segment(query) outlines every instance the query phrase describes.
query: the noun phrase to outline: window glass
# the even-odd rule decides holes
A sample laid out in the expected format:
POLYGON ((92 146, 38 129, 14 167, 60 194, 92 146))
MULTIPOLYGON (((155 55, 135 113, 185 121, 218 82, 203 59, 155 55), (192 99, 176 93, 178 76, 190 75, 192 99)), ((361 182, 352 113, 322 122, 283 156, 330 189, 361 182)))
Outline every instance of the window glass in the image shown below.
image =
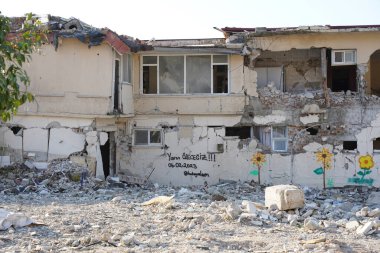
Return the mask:
POLYGON ((273 127, 273 138, 285 138, 286 136, 286 127, 273 127))
POLYGON ((143 56, 143 64, 157 64, 157 56, 143 56))
POLYGON ((186 93, 211 93, 211 56, 187 56, 186 67, 186 78, 187 80, 186 93))
POLYGON ((228 63, 228 59, 227 55, 214 55, 213 58, 213 63, 228 63))
POLYGON ((286 140, 274 140, 273 143, 273 150, 276 151, 286 151, 287 149, 286 144, 286 140))
POLYGON ((184 92, 184 56, 160 56, 159 63, 159 93, 166 94, 179 94, 184 92))
POLYGON ((135 145, 148 145, 148 130, 136 130, 134 131, 135 135, 135 145))
POLYGON ((344 52, 335 52, 335 62, 344 62, 343 55, 344 57, 344 52))
POLYGON ((156 94, 157 92, 157 66, 143 66, 143 94, 156 94))
POLYGON ((257 87, 259 88, 263 88, 267 86, 268 84, 273 83, 277 89, 282 91, 283 90, 282 73, 282 67, 258 67, 254 69, 257 73, 257 87))
POLYGON ((161 131, 157 130, 151 130, 150 133, 150 143, 159 144, 161 143, 161 131))
POLYGON ((131 83, 131 75, 132 69, 131 71, 132 66, 131 63, 132 65, 131 55, 127 54, 128 55, 123 55, 123 82, 131 83))
POLYGON ((213 68, 213 93, 228 93, 228 65, 214 65, 213 68))

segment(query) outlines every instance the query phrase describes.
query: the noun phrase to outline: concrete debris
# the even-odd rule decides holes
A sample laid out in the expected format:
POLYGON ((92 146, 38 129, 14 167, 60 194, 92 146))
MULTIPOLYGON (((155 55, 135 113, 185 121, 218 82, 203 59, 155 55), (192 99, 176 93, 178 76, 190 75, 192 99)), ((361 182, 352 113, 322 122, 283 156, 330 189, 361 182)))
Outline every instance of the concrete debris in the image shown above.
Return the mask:
POLYGON ((296 196, 303 196, 302 205, 292 209, 280 210, 282 206, 290 205, 299 198, 283 198, 284 204, 265 203, 267 190, 251 182, 231 182, 208 186, 176 187, 150 184, 140 185, 130 185, 122 183, 116 178, 109 177, 104 181, 87 176, 81 187, 82 167, 77 163, 65 159, 51 162, 46 170, 31 169, 22 164, 0 170, 0 190, 1 208, 15 214, 23 213, 26 223, 32 225, 25 228, 16 223, 0 233, 0 251, 9 252, 71 252, 75 251, 94 252, 180 252, 207 250, 211 252, 376 252, 379 248, 380 222, 378 214, 379 206, 367 206, 366 199, 373 193, 374 189, 355 187, 321 190, 311 188, 303 189, 290 187, 302 191, 296 196), (35 227, 30 222, 36 219, 47 225, 35 227))
POLYGON ((18 228, 30 225, 31 224, 35 222, 30 218, 22 213, 15 213, 8 211, 4 209, 0 209, 0 231, 2 230, 6 230, 12 226, 15 228, 18 228))
POLYGON ((174 197, 174 195, 170 196, 160 196, 153 198, 148 201, 143 202, 142 205, 142 206, 155 205, 163 204, 167 204, 172 201, 172 200, 174 197))
POLYGON ((286 210, 298 208, 302 208, 304 205, 304 194, 302 190, 295 186, 291 185, 278 185, 274 186, 265 188, 265 206, 270 208, 273 204, 278 210, 286 210))

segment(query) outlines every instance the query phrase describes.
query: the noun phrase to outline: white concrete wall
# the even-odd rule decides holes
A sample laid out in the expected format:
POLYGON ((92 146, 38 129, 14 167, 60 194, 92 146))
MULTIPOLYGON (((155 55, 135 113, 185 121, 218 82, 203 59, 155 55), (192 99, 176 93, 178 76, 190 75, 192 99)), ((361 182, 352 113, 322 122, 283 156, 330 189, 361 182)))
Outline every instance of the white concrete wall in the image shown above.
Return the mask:
MULTIPOLYGON (((174 128, 164 128, 164 144, 168 148, 156 147, 142 147, 132 146, 130 150, 128 142, 121 145, 118 150, 120 159, 119 164, 119 172, 127 175, 145 178, 154 170, 150 178, 151 181, 163 184, 180 185, 202 185, 206 180, 208 184, 214 184, 222 180, 258 181, 258 177, 249 173, 257 168, 251 163, 251 158, 258 151, 256 140, 243 141, 233 137, 224 137, 224 129, 219 127, 214 129, 208 128, 207 125, 220 126, 232 126, 239 122, 240 116, 193 116, 191 132, 191 137, 182 136, 181 128, 189 126, 181 126, 180 116, 154 116, 148 117, 138 116, 130 122, 129 129, 133 129, 133 124, 137 127, 160 128, 160 123, 165 122, 174 128), (212 153, 211 146, 221 142, 224 146, 224 153, 212 153), (191 159, 186 159, 186 155, 195 155, 191 159)), ((323 188, 323 175, 318 174, 314 171, 323 166, 316 158, 316 152, 320 151, 322 147, 326 147, 334 154, 331 168, 326 171, 326 187, 340 187, 348 185, 380 186, 380 153, 368 153, 373 154, 375 165, 370 174, 365 176, 367 181, 358 183, 359 157, 366 154, 361 151, 368 151, 361 146, 371 147, 373 138, 380 137, 380 131, 375 130, 378 119, 373 122, 372 133, 376 133, 365 139, 365 144, 358 144, 358 152, 343 152, 341 146, 323 145, 316 143, 305 145, 305 152, 296 154, 292 157, 291 152, 284 154, 275 153, 266 155, 266 161, 261 170, 261 182, 265 184, 277 184, 292 183, 306 186, 323 188)), ((371 130, 363 128, 363 134, 371 130)))

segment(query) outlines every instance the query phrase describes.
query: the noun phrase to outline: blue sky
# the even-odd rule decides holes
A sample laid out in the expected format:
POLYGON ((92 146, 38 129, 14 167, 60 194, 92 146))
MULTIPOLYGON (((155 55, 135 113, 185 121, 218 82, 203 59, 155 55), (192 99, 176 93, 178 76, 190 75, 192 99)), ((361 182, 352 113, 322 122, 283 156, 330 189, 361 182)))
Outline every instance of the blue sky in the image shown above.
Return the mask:
POLYGON ((74 17, 96 27, 107 27, 120 34, 126 34, 141 39, 174 39, 222 37, 222 33, 217 31, 212 27, 279 27, 309 25, 347 25, 370 24, 380 24, 380 0, 288 0, 191 0, 186 1, 174 0, 144 0, 140 1, 118 0, 99 1, 73 0, 56 1, 48 0, 0 0, 2 14, 8 16, 20 16, 28 12, 39 14, 51 14, 67 18, 74 17))

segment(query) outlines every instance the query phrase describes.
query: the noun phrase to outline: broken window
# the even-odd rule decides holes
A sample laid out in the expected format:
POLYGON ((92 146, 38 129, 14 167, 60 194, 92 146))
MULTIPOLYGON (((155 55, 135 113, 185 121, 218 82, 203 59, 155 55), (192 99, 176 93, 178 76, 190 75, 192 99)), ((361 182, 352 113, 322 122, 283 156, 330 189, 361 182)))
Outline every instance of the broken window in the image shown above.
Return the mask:
POLYGON ((257 126, 259 127, 254 127, 253 131, 254 135, 259 141, 262 144, 269 147, 274 151, 281 152, 286 152, 288 147, 287 127, 281 126, 275 126, 271 127, 267 126, 257 126))
POLYGON ((143 94, 190 94, 203 93, 210 94, 217 93, 228 93, 228 55, 184 55, 182 56, 143 56, 142 65, 143 79, 142 77, 143 94))
POLYGON ((343 141, 343 150, 353 150, 357 149, 357 141, 343 141))
POLYGON ((211 61, 211 56, 206 56, 203 55, 199 56, 186 56, 186 93, 211 93, 211 67, 210 69, 211 61))
POLYGON ((153 146, 157 146, 161 145, 162 141, 161 140, 161 130, 153 129, 134 129, 134 145, 143 145, 147 146, 149 145, 153 146))
POLYGON ((143 93, 146 94, 156 94, 157 92, 158 79, 157 76, 158 73, 157 68, 158 64, 156 56, 144 56, 143 59, 143 88, 143 93))
POLYGON ((119 110, 119 92, 120 74, 120 62, 117 58, 115 61, 114 78, 114 104, 113 109, 117 111, 119 110))
POLYGON ((373 150, 380 150, 380 138, 377 138, 373 140, 373 150))
POLYGON ((328 76, 328 86, 333 92, 346 91, 350 90, 351 91, 357 91, 356 76, 356 50, 326 50, 331 52, 331 61, 329 61, 328 72, 327 70, 328 76))
POLYGON ((241 126, 243 127, 226 127, 225 130, 225 136, 238 136, 240 140, 241 139, 244 139, 251 138, 251 127, 245 126, 241 126))
POLYGON ((122 56, 122 62, 123 68, 122 66, 123 71, 122 76, 123 76, 122 80, 124 84, 125 83, 131 84, 132 82, 132 57, 130 54, 126 54, 122 56))
POLYGON ((263 88, 267 86, 268 84, 272 85, 278 90, 283 91, 283 82, 282 71, 282 67, 256 67, 255 70, 257 73, 257 88, 263 88))

